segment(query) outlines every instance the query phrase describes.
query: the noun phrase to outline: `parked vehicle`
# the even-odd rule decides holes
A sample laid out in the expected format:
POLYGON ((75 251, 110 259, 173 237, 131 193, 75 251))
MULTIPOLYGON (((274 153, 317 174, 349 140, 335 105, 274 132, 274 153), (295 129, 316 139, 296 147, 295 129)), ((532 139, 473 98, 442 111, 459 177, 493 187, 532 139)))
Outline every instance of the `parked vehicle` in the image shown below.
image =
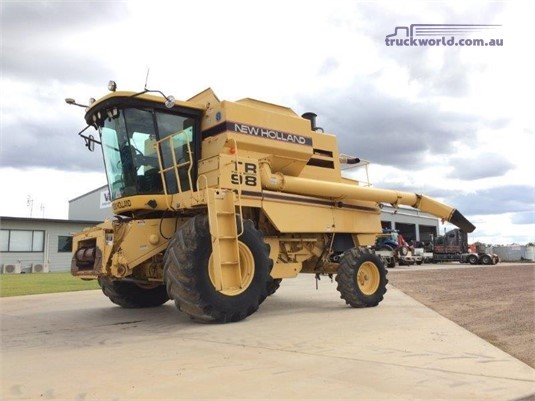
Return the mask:
POLYGON ((381 257, 388 268, 393 268, 397 265, 409 265, 416 264, 421 265, 423 262, 423 250, 421 252, 407 243, 402 234, 400 234, 397 230, 387 229, 383 229, 383 234, 378 235, 375 246, 375 253, 381 257))
MULTIPOLYGON (((382 302, 388 280, 382 260, 371 248, 381 230, 379 203, 407 205, 434 215, 470 232, 476 228, 457 210, 422 194, 368 187, 341 175, 341 164, 357 164, 360 159, 339 155, 336 137, 315 126, 315 113, 297 114, 289 108, 248 98, 236 101, 220 101, 210 88, 185 101, 179 101, 158 91, 145 90, 138 92, 116 91, 116 83, 111 81, 108 95, 89 103, 84 120, 98 131, 98 139, 80 132, 89 150, 101 145, 115 218, 76 234, 73 239, 72 275, 84 279, 98 279, 104 294, 114 303, 126 308, 156 307, 172 299, 179 310, 198 321, 237 322, 256 312, 265 299, 276 291, 282 279, 294 278, 301 273, 336 275, 337 289, 345 303, 355 308, 373 307, 382 302)), ((68 98, 66 103, 78 105, 75 100, 68 98)))
POLYGON ((463 263, 491 265, 497 264, 500 260, 496 254, 486 252, 485 244, 475 243, 469 246, 467 233, 459 229, 452 229, 441 236, 437 236, 433 241, 432 252, 432 262, 436 263, 441 262, 457 261, 463 263))

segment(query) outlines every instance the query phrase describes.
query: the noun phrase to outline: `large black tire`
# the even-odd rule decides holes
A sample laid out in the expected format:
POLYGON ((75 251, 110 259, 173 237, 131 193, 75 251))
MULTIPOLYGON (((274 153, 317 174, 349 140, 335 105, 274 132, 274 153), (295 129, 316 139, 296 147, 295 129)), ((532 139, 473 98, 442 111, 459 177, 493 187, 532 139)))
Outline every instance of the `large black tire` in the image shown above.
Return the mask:
POLYGON ((268 284, 267 287, 267 295, 270 296, 272 295, 279 289, 282 279, 271 279, 268 284))
POLYGON ((142 287, 132 282, 117 280, 112 280, 107 277, 100 277, 98 281, 103 293, 114 303, 125 308, 143 308, 160 306, 169 300, 169 299, 165 285, 159 285, 147 288, 142 287))
POLYGON ((337 273, 336 280, 338 284, 337 289, 348 305, 357 308, 377 306, 381 302, 386 291, 387 277, 387 272, 380 258, 376 255, 372 254, 366 249, 353 248, 345 252, 340 262, 337 273))
POLYGON ((485 265, 491 265, 492 263, 492 258, 488 255, 483 255, 481 258, 481 263, 485 265))
POLYGON ((239 238, 241 248, 252 255, 253 267, 252 278, 247 286, 238 293, 230 295, 217 291, 210 277, 209 268, 210 258, 212 251, 211 238, 207 216, 203 215, 197 215, 179 228, 170 241, 164 257, 164 278, 169 296, 174 300, 177 308, 194 319, 205 322, 237 322, 256 312, 260 304, 264 301, 268 294, 268 285, 271 280, 270 273, 272 266, 272 262, 269 258, 269 248, 263 240, 263 234, 255 228, 251 220, 244 220, 243 234, 239 238))
POLYGON ((468 264, 474 265, 478 264, 478 262, 479 260, 477 255, 473 254, 472 254, 467 257, 468 264))

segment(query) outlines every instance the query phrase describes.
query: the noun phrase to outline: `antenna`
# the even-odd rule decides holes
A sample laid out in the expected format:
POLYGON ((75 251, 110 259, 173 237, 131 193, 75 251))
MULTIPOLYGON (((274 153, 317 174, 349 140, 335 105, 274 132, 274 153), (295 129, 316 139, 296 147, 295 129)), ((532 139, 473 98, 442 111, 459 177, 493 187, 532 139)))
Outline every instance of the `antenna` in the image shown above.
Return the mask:
POLYGON ((30 211, 30 217, 32 217, 33 211, 33 205, 34 201, 31 195, 27 195, 27 206, 29 207, 30 211))
POLYGON ((150 67, 148 67, 147 70, 145 83, 144 88, 144 90, 147 90, 148 80, 150 71, 150 67))

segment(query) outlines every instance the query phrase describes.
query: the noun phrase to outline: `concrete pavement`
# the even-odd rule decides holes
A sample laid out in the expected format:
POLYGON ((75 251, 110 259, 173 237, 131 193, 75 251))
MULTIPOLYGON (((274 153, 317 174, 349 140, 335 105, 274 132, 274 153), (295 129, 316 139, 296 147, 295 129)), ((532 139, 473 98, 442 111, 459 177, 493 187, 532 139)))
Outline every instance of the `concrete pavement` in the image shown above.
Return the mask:
POLYGON ((171 302, 159 308, 139 310, 129 310, 116 307, 98 291, 31 296, 0 299, 1 323, 1 400, 170 400, 187 399, 228 400, 233 399, 256 400, 339 400, 514 400, 535 393, 535 370, 391 287, 382 303, 376 308, 356 309, 345 307, 336 290, 336 284, 323 278, 316 292, 313 275, 302 275, 296 279, 284 280, 278 292, 266 300, 258 312, 240 323, 220 325, 194 323, 176 310, 171 302))

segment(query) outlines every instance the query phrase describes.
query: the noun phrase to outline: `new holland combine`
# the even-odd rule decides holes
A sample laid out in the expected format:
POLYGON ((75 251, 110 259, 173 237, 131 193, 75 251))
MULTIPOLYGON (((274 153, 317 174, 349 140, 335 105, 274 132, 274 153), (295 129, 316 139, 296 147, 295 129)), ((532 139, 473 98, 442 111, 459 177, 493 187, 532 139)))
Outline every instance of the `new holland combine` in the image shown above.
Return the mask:
MULTIPOLYGON (((185 101, 177 101, 159 91, 121 92, 112 81, 109 94, 91 103, 86 110, 85 121, 99 132, 98 138, 82 133, 88 148, 101 144, 114 217, 73 237, 72 275, 84 279, 97 279, 104 293, 114 303, 127 308, 156 307, 172 299, 179 310, 200 321, 232 322, 241 320, 255 312, 266 298, 277 290, 281 281, 305 273, 336 276, 337 288, 345 302, 352 307, 372 307, 380 303, 386 290, 387 274, 382 261, 371 249, 381 231, 380 203, 411 206, 448 221, 470 233, 475 228, 459 211, 424 195, 369 187, 341 175, 341 164, 357 163, 359 159, 339 154, 335 136, 316 128, 314 113, 297 114, 289 108, 256 100, 220 101, 210 88, 185 101)), ((66 99, 67 103, 76 104, 73 99, 66 99)))

